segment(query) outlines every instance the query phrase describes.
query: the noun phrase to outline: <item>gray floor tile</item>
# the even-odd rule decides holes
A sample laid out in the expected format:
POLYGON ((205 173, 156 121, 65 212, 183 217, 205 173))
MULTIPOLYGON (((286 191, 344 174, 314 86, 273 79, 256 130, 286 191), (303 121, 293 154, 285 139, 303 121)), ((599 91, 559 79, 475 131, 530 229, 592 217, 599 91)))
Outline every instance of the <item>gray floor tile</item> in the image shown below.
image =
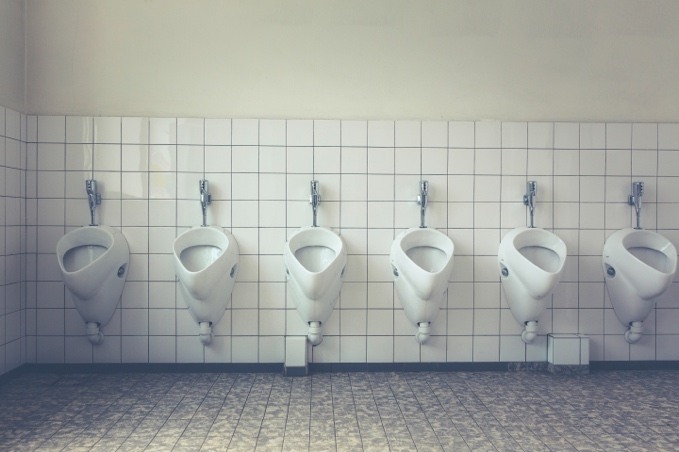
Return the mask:
POLYGON ((333 373, 291 378, 272 374, 52 374, 27 374, 0 386, 0 450, 131 451, 306 451, 386 451, 436 450, 449 451, 488 450, 572 451, 621 450, 639 451, 679 450, 679 391, 677 385, 679 373, 672 371, 618 371, 571 376, 524 372, 388 373, 333 373))

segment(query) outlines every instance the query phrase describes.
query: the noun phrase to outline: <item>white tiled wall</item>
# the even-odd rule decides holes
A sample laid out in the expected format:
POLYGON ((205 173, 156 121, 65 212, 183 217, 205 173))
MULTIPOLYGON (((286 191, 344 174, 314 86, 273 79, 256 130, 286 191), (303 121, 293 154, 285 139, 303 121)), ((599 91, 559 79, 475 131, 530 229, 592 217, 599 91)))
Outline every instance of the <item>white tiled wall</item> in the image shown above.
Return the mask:
POLYGON ((22 340, 25 335, 25 267, 25 206, 24 199, 26 147, 25 142, 26 117, 12 110, 0 107, 0 375, 17 367, 23 363, 22 340))
MULTIPOLYGON (((614 230, 632 225, 632 209, 626 203, 632 179, 646 182, 642 226, 664 234, 679 246, 679 124, 652 124, 277 120, 29 116, 26 121, 26 229, 15 216, 20 211, 22 166, 12 161, 21 143, 15 131, 5 140, 4 245, 5 331, 4 354, 17 335, 18 305, 12 303, 21 281, 26 281, 26 361, 39 363, 138 362, 162 363, 187 362, 283 362, 285 336, 306 333, 286 291, 281 253, 288 233, 312 223, 308 181, 319 179, 322 198, 318 223, 339 230, 348 247, 349 259, 340 301, 324 329, 325 341, 311 353, 314 363, 469 362, 546 361, 547 332, 589 334, 593 360, 679 360, 679 281, 660 299, 639 344, 628 345, 605 293, 600 256, 605 238, 614 230), (90 222, 83 181, 97 179, 103 200, 97 210, 98 222, 121 228, 130 243, 132 255, 126 290, 101 346, 91 346, 84 334, 84 326, 60 280, 55 254, 56 243, 65 232, 90 222), (202 220, 198 194, 198 179, 209 179, 213 200, 208 210, 208 222, 229 228, 240 244, 241 268, 230 308, 216 327, 214 344, 203 348, 175 281, 171 252, 173 237, 202 220), (531 346, 520 341, 520 329, 502 298, 496 260, 497 248, 504 232, 526 223, 526 208, 522 202, 526 179, 539 181, 535 225, 552 230, 566 241, 569 253, 565 275, 540 323, 540 335, 531 346), (388 257, 391 241, 400 230, 419 225, 418 180, 430 181, 427 223, 449 234, 457 248, 447 304, 433 324, 431 340, 422 347, 414 341, 415 328, 407 321, 394 292, 388 257), (21 253, 16 239, 25 232, 28 269, 25 280, 13 269, 21 253)), ((7 128, 18 121, 8 111, 7 128)))

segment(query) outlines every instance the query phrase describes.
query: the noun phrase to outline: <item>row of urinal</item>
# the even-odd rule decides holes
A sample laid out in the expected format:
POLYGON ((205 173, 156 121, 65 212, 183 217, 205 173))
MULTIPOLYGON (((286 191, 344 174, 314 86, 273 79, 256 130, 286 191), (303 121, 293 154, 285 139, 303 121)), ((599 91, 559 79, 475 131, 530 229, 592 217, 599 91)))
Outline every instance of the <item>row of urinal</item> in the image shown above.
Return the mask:
MULTIPOLYGON (((626 228, 615 232, 606 240, 602 253, 602 261, 606 285, 610 300, 619 321, 628 328, 623 336, 627 342, 634 343, 640 340, 643 329, 642 324, 654 307, 656 299, 668 288, 675 276, 677 265, 677 249, 668 239, 652 231, 643 230, 640 225, 640 217, 644 185, 642 181, 632 182, 632 193, 628 198, 628 203, 634 207, 636 212, 636 228, 626 228)), ((531 343, 537 335, 539 318, 564 270, 567 253, 566 244, 553 233, 534 227, 533 223, 537 185, 536 181, 527 181, 524 202, 529 208, 531 226, 513 229, 502 239, 498 253, 503 291, 514 318, 524 328, 521 335, 524 342, 531 343)))
MULTIPOLYGON (((92 204, 92 225, 70 232, 57 244, 57 254, 63 278, 87 327, 87 335, 92 343, 99 343, 103 336, 100 330, 110 320, 121 296, 129 263, 129 250, 123 234, 112 228, 95 224, 92 204)), ((613 305, 621 322, 630 328, 624 337, 630 342, 638 340, 641 333, 641 324, 653 307, 653 300, 671 283, 676 267, 676 249, 663 237, 649 231, 630 229, 616 232, 608 240, 604 249, 604 264, 607 276, 606 282, 613 305)), ((212 326, 218 322, 227 308, 238 271, 238 246, 234 237, 222 228, 203 223, 178 236, 173 245, 175 268, 184 298, 199 328, 200 341, 208 345, 212 339, 212 326)), ((436 317, 444 299, 453 265, 454 244, 446 235, 424 226, 424 213, 427 201, 427 183, 421 185, 418 201, 422 207, 420 226, 403 231, 393 242, 390 255, 395 287, 407 317, 418 329, 415 339, 422 344, 428 339, 431 323, 436 317)), ((539 318, 563 270, 566 257, 566 246, 557 236, 540 228, 524 227, 514 229, 503 238, 498 254, 503 291, 515 319, 525 328, 522 334, 524 341, 531 342, 536 335, 539 318)), ((331 229, 312 226, 298 230, 285 244, 284 257, 286 276, 297 311, 309 327, 308 339, 313 346, 322 342, 322 327, 331 314, 339 296, 346 265, 346 249, 341 238, 331 229)), ((320 196, 317 181, 312 181, 311 203, 314 208, 314 225, 320 196)), ((201 181, 201 202, 205 220, 205 209, 210 200, 205 181, 201 181)))
MULTIPOLYGON (((94 345, 104 340, 101 330, 112 317, 123 291, 129 263, 129 247, 122 233, 114 228, 96 225, 94 212, 101 199, 96 190, 96 181, 88 180, 86 186, 90 202, 91 224, 68 233, 57 243, 57 255, 62 277, 77 309, 87 326, 87 336, 94 345)), ((184 299, 193 318, 198 323, 200 341, 206 345, 213 341, 212 326, 219 322, 228 306, 238 271, 239 251, 236 239, 223 228, 205 225, 206 209, 211 201, 207 181, 201 180, 199 189, 204 224, 192 228, 175 239, 173 246, 174 265, 184 299)), ((312 181, 310 202, 313 209, 313 226, 299 229, 286 243, 283 254, 286 276, 295 306, 303 321, 309 326, 308 339, 313 346, 323 341, 322 329, 338 300, 346 268, 347 253, 344 241, 331 229, 316 226, 320 195, 317 181, 312 181)), ((450 238, 436 230, 423 228, 408 229, 394 240, 392 264, 396 287, 403 302, 406 315, 418 328, 417 341, 422 343, 429 337, 429 325, 435 317, 444 298, 452 270, 454 246, 450 238)), ((427 200, 427 183, 417 200, 422 206, 422 227, 427 200)))
MULTIPOLYGON (((124 289, 129 261, 129 249, 126 239, 120 231, 108 226, 89 225, 69 232, 57 243, 57 256, 63 280, 87 328, 87 338, 95 345, 103 340, 101 329, 111 320, 124 289)), ((213 340, 212 327, 218 323, 228 306, 238 271, 239 255, 237 242, 233 236, 222 228, 213 226, 195 226, 177 237, 173 245, 173 262, 183 297, 191 314, 198 325, 200 342, 207 345, 213 340)), ((292 235, 285 245, 284 258, 286 276, 295 306, 303 321, 309 326, 308 339, 313 346, 322 343, 322 328, 330 316, 339 297, 347 262, 346 246, 340 236, 330 229, 322 227, 304 227, 292 235)), ((402 233, 394 242, 404 253, 396 253, 393 262, 396 285, 402 300, 414 301, 404 304, 405 313, 412 322, 420 327, 417 341, 424 342, 428 336, 429 324, 435 317, 444 298, 452 268, 453 244, 447 236, 436 230, 413 228, 402 233), (436 250, 438 254, 430 255, 429 250, 436 250)))

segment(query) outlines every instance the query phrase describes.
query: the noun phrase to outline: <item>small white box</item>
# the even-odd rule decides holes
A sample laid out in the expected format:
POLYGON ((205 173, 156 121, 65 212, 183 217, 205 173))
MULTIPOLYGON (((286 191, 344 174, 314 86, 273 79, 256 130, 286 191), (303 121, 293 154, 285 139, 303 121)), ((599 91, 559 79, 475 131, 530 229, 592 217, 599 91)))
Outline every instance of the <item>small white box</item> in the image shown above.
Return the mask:
POLYGON ((307 336, 287 336, 285 339, 285 363, 286 373, 288 369, 304 370, 306 374, 307 365, 308 361, 307 356, 307 336))
POLYGON ((548 363, 556 365, 589 365, 589 340, 588 336, 580 334, 548 334, 548 363))

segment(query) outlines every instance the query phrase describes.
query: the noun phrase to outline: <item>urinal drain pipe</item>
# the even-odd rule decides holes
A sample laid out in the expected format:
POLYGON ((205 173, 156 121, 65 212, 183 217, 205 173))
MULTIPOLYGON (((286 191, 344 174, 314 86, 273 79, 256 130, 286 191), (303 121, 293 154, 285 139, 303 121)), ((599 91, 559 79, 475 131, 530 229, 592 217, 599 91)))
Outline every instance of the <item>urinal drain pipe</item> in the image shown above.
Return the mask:
POLYGON ((631 322, 629 329, 625 332, 624 337, 628 343, 633 344, 637 342, 642 338, 643 327, 642 322, 635 321, 637 322, 631 322))
POLYGON ((309 328, 307 337, 310 343, 314 346, 321 344, 323 340, 321 322, 316 321, 312 321, 307 324, 309 324, 309 328))
POLYGON ((419 344, 423 344, 424 343, 429 339, 430 335, 430 322, 422 322, 418 323, 418 331, 415 336, 416 336, 416 340, 419 344))
POLYGON ((87 322, 87 335, 88 339, 91 343, 95 345, 101 343, 103 340, 104 334, 100 331, 99 327, 99 323, 95 322, 87 322))
POLYGON ((527 344, 532 343, 535 338, 536 338, 538 329, 537 325, 537 321, 529 321, 525 323, 525 327, 521 335, 522 340, 527 344))
POLYGON ((213 335, 211 327, 211 322, 199 322, 199 337, 202 344, 207 345, 211 343, 213 339, 213 335))

